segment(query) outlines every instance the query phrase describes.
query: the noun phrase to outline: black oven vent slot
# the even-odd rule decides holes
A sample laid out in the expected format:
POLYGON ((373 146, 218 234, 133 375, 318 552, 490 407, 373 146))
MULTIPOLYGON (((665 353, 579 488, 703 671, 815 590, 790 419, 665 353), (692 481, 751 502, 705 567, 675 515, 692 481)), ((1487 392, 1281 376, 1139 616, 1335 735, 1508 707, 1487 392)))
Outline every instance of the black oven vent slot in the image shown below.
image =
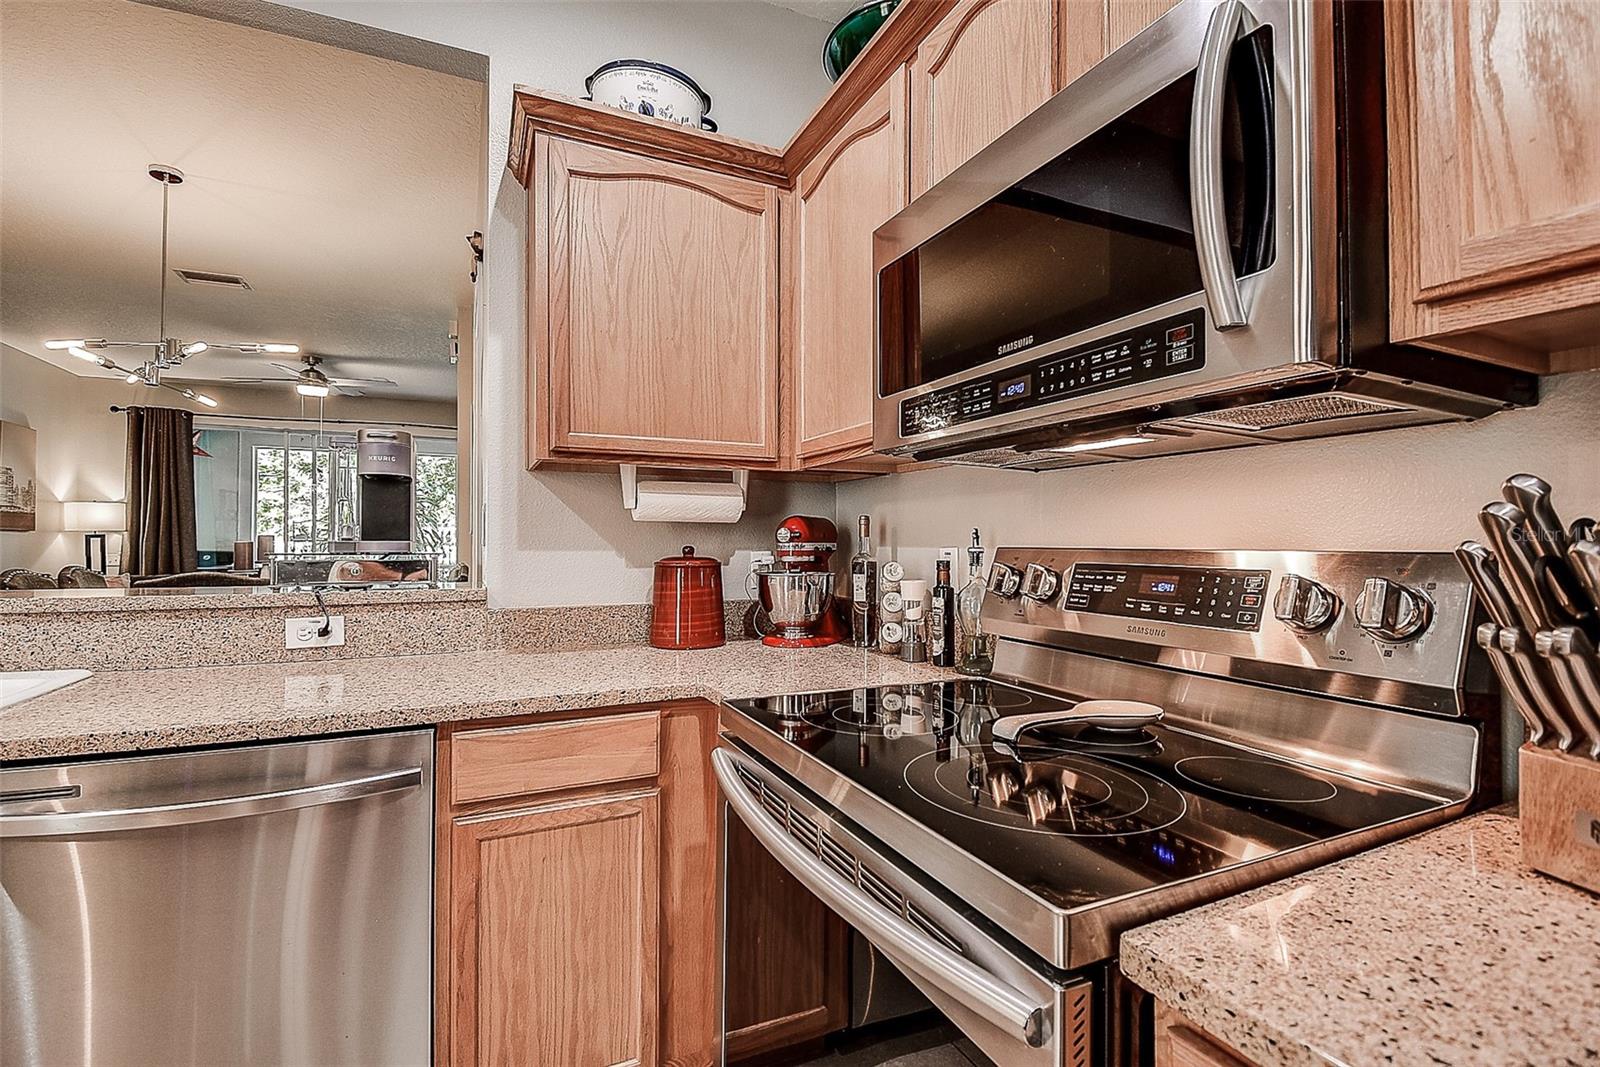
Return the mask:
POLYGON ((819 844, 819 857, 831 867, 855 884, 858 878, 857 863, 854 856, 835 842, 830 836, 822 835, 819 844))
POLYGON ((859 885, 869 895, 887 909, 898 914, 904 914, 905 901, 902 895, 869 868, 862 864, 860 871, 859 885))
POLYGON ((958 953, 962 953, 962 946, 956 939, 940 926, 916 904, 908 901, 906 905, 905 916, 911 923, 924 933, 932 937, 950 950, 958 953))
POLYGON ((818 852, 820 836, 819 830, 815 823, 803 814, 791 808, 789 812, 788 833, 814 854, 818 852))
POLYGON ((776 821, 781 825, 786 825, 787 816, 789 807, 785 800, 769 789, 763 787, 761 794, 761 800, 763 805, 776 821))

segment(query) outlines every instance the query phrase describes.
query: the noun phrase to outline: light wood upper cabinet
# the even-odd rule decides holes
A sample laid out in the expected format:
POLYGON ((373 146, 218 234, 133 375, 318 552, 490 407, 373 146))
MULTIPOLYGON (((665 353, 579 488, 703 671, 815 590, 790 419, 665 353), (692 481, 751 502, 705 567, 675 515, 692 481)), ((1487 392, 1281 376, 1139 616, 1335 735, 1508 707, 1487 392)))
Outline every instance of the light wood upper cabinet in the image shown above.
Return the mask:
POLYGON ((778 455, 777 387, 778 190, 767 183, 543 134, 536 136, 530 199, 530 403, 532 463, 554 458, 670 459, 750 466, 775 465, 778 455))
POLYGON ((458 1067, 528 1064, 573 1067, 656 1064, 658 1056, 659 811, 654 789, 550 804, 517 812, 460 818, 452 824, 451 841, 454 990, 451 1062, 458 1067))
POLYGON ((911 181, 913 197, 921 194, 1045 101, 1055 88, 1057 4, 1051 0, 961 0, 920 43, 910 63, 911 181))
POLYGON ((794 217, 785 223, 787 285, 784 290, 791 348, 785 362, 794 451, 800 463, 870 450, 872 439, 872 412, 875 383, 875 278, 873 268, 873 231, 907 204, 906 72, 901 67, 854 114, 849 122, 798 175, 794 197, 787 200, 794 217))
POLYGON ((1390 120, 1391 332, 1396 340, 1415 340, 1538 370, 1558 369, 1561 351, 1594 345, 1600 317, 1600 6, 1588 0, 1525 2, 1518 0, 1413 0, 1386 4, 1390 120))

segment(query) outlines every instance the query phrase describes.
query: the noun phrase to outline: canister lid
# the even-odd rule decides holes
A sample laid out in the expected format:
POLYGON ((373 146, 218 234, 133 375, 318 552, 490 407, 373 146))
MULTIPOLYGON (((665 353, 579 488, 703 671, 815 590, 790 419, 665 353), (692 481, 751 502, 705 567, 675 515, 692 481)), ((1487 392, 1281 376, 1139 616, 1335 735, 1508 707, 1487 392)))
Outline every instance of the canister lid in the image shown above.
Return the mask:
POLYGON ((721 567, 720 562, 714 558, 696 556, 693 546, 684 546, 681 556, 663 558, 657 561, 657 566, 674 567, 721 567))

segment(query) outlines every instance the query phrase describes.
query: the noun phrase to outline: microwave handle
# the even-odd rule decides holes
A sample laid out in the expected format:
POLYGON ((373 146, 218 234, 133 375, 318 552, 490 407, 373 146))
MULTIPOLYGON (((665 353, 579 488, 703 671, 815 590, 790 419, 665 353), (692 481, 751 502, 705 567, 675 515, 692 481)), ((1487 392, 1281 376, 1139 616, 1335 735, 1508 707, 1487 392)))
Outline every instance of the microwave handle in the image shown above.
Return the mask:
POLYGON ((1224 0, 1213 9, 1201 47, 1192 108, 1189 161, 1191 209, 1200 273, 1214 327, 1220 330, 1245 326, 1248 320, 1228 240, 1223 183, 1222 128, 1229 59, 1242 22, 1243 10, 1241 0, 1224 0))

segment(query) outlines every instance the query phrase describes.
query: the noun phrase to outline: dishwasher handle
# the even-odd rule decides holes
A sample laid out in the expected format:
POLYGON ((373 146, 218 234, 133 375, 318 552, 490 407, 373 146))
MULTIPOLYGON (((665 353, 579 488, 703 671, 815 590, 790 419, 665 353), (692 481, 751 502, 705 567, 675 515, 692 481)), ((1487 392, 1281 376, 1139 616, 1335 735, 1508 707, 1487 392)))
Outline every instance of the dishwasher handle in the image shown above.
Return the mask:
POLYGON ((1050 1037, 1050 1010, 979 966, 928 937, 890 913, 778 828, 741 782, 734 755, 720 747, 712 752, 712 763, 725 798, 755 837, 797 880, 904 969, 955 995, 974 1012, 1037 1049, 1050 1037))
POLYGON ((424 779, 422 767, 410 767, 342 781, 246 795, 134 808, 76 812, 56 812, 10 816, 0 815, 0 838, 55 837, 178 826, 270 814, 378 796, 419 787, 424 779))

